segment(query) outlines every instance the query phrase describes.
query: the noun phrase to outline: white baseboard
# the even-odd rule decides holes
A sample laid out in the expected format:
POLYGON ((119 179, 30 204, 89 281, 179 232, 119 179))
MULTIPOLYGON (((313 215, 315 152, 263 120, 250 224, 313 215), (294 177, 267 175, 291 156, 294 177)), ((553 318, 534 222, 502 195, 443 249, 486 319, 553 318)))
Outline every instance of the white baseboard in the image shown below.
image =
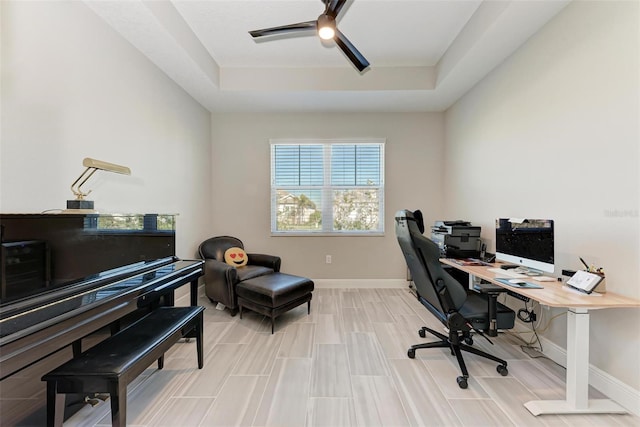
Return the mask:
POLYGON ((404 279, 312 279, 314 282, 315 288, 339 288, 343 289, 354 288, 409 288, 409 282, 404 279))
MULTIPOLYGON (((636 390, 614 377, 600 369, 590 364, 589 367, 589 384, 602 393, 622 406, 631 413, 640 416, 640 391, 636 390)), ((544 337, 539 337, 544 349, 544 354, 552 360, 565 368, 567 359, 566 350, 544 337)))

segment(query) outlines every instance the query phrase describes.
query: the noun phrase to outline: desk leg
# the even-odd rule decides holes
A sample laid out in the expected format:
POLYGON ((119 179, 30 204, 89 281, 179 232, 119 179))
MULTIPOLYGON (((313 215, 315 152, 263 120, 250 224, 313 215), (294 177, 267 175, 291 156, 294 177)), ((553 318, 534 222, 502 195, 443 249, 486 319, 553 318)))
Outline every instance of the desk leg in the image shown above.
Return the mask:
POLYGON ((625 409, 610 399, 588 399, 589 375, 589 314, 587 309, 577 308, 569 308, 567 315, 567 362, 566 385, 566 400, 547 400, 529 401, 523 405, 534 415, 549 414, 577 414, 600 413, 628 413, 625 409))

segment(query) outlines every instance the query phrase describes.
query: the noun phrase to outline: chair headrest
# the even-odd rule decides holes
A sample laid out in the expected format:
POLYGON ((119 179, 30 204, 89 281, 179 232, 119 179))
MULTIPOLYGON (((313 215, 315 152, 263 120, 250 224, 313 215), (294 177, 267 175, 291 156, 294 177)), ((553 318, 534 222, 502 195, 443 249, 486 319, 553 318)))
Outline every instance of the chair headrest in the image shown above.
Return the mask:
POLYGON ((401 219, 405 219, 409 221, 414 221, 421 234, 423 234, 425 229, 424 226, 424 221, 423 216, 420 210, 411 211, 406 209, 405 210, 401 210, 397 212, 395 216, 396 220, 401 219))
POLYGON ((415 210, 413 213, 414 218, 418 227, 419 231, 423 234, 425 230, 424 223, 424 221, 422 213, 420 210, 415 210))

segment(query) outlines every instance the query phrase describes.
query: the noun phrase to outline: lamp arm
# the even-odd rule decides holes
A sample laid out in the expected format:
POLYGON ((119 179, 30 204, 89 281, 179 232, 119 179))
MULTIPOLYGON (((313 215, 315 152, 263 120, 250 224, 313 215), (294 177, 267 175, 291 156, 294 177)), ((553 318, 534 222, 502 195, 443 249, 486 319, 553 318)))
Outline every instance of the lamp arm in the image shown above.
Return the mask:
POLYGON ((86 183, 86 182, 98 169, 90 167, 87 167, 77 179, 73 183, 71 186, 71 190, 78 200, 83 200, 85 196, 89 195, 92 190, 87 191, 89 192, 83 193, 79 188, 86 183))

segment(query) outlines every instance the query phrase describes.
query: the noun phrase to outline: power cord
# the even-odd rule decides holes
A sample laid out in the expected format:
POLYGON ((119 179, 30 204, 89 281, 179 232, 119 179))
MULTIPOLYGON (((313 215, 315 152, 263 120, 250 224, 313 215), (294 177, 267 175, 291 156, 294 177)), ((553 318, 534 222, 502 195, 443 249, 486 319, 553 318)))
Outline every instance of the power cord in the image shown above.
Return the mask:
MULTIPOLYGON (((522 322, 531 324, 532 331, 519 332, 508 331, 508 333, 524 343, 524 344, 520 346, 521 350, 531 357, 536 358, 535 356, 532 356, 524 350, 533 350, 541 354, 543 352, 542 345, 535 327, 536 325, 537 316, 534 311, 533 306, 529 309, 528 302, 524 301, 525 307, 517 311, 517 316, 522 322), (520 336, 520 334, 533 332, 534 333, 534 338, 529 341, 527 341, 520 336), (538 344, 537 347, 533 344, 538 344)), ((545 356, 537 356, 537 357, 547 357, 545 356)))
POLYGON ((517 315, 518 319, 525 323, 531 323, 535 322, 537 318, 536 314, 533 310, 529 310, 525 308, 518 310, 517 315))
POLYGON ((535 337, 535 341, 529 345, 529 349, 537 350, 539 353, 543 353, 542 344, 537 333, 535 325, 536 316, 534 310, 528 308, 528 304, 529 303, 525 302, 525 309, 520 309, 518 312, 518 316, 523 322, 527 323, 531 323, 531 327, 535 337), (526 313, 526 318, 524 319, 521 318, 521 312, 526 313), (534 347, 532 344, 537 342, 538 348, 534 347))
MULTIPOLYGON (((521 332, 513 331, 506 331, 506 333, 524 343, 520 345, 521 351, 531 358, 533 359, 542 358, 549 360, 561 367, 563 366, 543 354, 542 345, 538 335, 538 333, 542 333, 549 329, 554 320, 559 317, 567 315, 566 311, 557 314, 548 319, 542 328, 538 330, 536 328, 536 323, 542 323, 544 315, 542 310, 540 313, 540 317, 536 316, 529 322, 527 322, 521 318, 521 316, 527 319, 532 318, 525 313, 533 313, 534 305, 541 306, 534 301, 530 310, 526 302, 525 303, 525 309, 520 309, 518 312, 518 318, 526 323, 531 323, 532 331, 521 332), (524 339, 519 335, 533 332, 534 336, 529 342, 524 339), (532 350, 536 354, 531 354, 532 350), (537 342, 538 347, 534 346, 537 342)), ((506 304, 506 295, 503 293, 504 297, 502 302, 506 304)))

